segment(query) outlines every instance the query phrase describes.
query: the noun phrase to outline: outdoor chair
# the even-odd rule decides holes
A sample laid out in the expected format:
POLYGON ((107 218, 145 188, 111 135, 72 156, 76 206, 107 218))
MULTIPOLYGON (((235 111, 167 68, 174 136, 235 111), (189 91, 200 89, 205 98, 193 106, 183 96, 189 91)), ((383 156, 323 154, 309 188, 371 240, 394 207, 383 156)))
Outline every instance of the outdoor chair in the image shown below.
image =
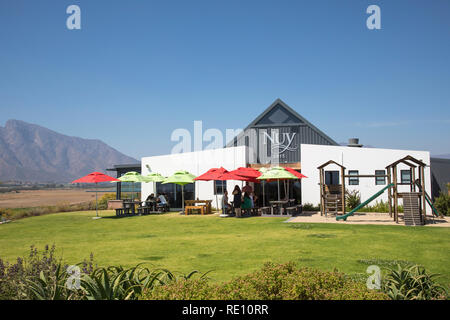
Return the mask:
POLYGON ((270 209, 272 209, 268 206, 264 207, 260 207, 259 210, 260 215, 266 215, 270 214, 270 209))

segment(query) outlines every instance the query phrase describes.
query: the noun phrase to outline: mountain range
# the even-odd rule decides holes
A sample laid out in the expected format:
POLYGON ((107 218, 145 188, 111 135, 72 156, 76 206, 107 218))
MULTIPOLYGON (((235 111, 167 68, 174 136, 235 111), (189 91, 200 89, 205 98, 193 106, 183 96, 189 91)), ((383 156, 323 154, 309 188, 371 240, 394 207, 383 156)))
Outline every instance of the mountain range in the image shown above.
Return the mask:
POLYGON ((99 140, 67 136, 37 125, 18 120, 8 120, 4 127, 0 127, 0 181, 15 181, 46 182, 67 183, 94 171, 105 172, 105 169, 117 164, 139 163, 136 159, 123 154, 99 140))

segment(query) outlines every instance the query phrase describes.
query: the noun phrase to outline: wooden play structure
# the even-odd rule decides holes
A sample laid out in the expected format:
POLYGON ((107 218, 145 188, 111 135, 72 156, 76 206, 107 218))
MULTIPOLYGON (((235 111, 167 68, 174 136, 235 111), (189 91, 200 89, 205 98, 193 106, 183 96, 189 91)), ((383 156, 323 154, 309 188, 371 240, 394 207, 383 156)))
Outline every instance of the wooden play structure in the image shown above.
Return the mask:
POLYGON ((424 225, 426 221, 426 203, 431 207, 433 215, 438 216, 439 214, 433 205, 430 197, 425 191, 425 170, 426 164, 419 160, 409 155, 394 162, 386 167, 386 174, 382 175, 363 174, 361 175, 345 175, 346 168, 340 164, 332 160, 325 163, 318 167, 319 172, 320 200, 321 215, 336 215, 337 220, 345 220, 350 216, 382 194, 387 190, 388 194, 389 214, 397 224, 399 221, 399 208, 398 201, 401 197, 403 201, 403 218, 405 225, 424 225), (387 185, 346 214, 345 205, 345 199, 346 193, 345 182, 345 178, 376 178, 381 177, 387 178, 387 185), (326 184, 325 173, 325 168, 330 165, 336 165, 340 170, 340 184, 326 184), (410 177, 409 181, 405 182, 398 182, 398 167, 401 163, 409 167, 410 177), (409 191, 399 192, 399 185, 409 185, 409 191))
POLYGON ((344 177, 346 168, 333 160, 330 160, 318 167, 319 170, 320 200, 321 215, 333 214, 337 215, 339 211, 345 214, 345 181, 344 177), (325 173, 325 168, 333 164, 340 168, 340 175, 342 183, 340 184, 326 184, 325 173))
POLYGON ((399 222, 398 207, 398 199, 403 198, 403 218, 405 225, 424 225, 426 222, 426 204, 428 204, 432 210, 432 214, 436 216, 441 216, 433 205, 430 197, 425 190, 425 163, 409 155, 394 162, 386 167, 388 178, 388 183, 394 186, 388 190, 388 200, 390 215, 397 223, 399 222), (409 167, 410 175, 410 181, 402 183, 398 181, 398 164, 404 164, 409 167), (409 185, 409 192, 398 192, 398 185, 409 185))

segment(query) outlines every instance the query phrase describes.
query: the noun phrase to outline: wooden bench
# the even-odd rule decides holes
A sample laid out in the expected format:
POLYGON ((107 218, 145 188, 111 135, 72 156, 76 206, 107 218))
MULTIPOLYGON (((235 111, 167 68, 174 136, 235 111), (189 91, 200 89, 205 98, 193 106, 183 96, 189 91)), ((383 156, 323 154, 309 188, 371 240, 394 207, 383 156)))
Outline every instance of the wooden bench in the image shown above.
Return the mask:
POLYGON ((202 206, 206 209, 202 209, 204 210, 204 214, 210 214, 212 213, 211 206, 212 201, 210 200, 185 200, 185 206, 192 206, 197 207, 202 206))
POLYGON ((186 206, 185 209, 185 215, 187 215, 192 211, 200 211, 200 212, 203 216, 207 208, 203 205, 199 206, 186 206))

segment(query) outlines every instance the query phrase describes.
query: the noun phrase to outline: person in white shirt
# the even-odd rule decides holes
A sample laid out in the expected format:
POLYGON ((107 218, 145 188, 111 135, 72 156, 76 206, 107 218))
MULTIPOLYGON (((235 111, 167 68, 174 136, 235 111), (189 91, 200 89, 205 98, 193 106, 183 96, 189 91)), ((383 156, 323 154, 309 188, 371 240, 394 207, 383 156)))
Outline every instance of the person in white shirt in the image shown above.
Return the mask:
POLYGON ((161 194, 158 196, 159 202, 161 205, 166 205, 167 203, 166 199, 163 194, 161 194))

